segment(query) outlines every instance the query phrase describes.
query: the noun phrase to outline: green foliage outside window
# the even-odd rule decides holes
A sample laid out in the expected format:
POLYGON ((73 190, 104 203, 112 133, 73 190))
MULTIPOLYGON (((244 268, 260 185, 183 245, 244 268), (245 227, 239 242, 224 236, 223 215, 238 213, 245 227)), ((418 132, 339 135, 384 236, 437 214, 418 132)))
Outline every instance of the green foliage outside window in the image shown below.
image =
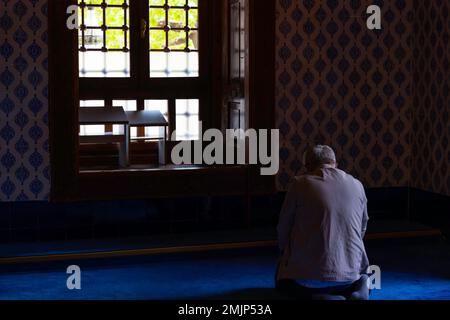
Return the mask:
MULTIPOLYGON (((126 11, 121 8, 109 7, 105 8, 106 18, 106 25, 110 27, 120 27, 124 25, 126 11)), ((125 46, 123 30, 106 30, 106 45, 108 49, 120 49, 125 46)), ((186 13, 184 9, 169 9, 168 25, 171 27, 184 28, 186 23, 186 13)), ((184 49, 186 45, 186 32, 182 31, 171 30, 169 32, 169 47, 172 49, 184 49)), ((149 27, 164 27, 165 23, 165 10, 158 8, 149 8, 149 27)), ((162 30, 150 30, 149 37, 151 49, 164 49, 165 45, 165 32, 162 30)), ((103 25, 103 11, 101 7, 88 8, 85 8, 85 20, 87 19, 88 11, 93 10, 97 27, 103 25)), ((188 16, 190 28, 198 28, 198 9, 191 9, 188 16)), ((198 49, 197 31, 191 31, 189 34, 189 49, 198 49)), ((185 6, 186 0, 168 0, 169 6, 185 6)), ((149 0, 150 6, 164 6, 165 0, 149 0)), ((122 5, 125 0, 107 0, 106 3, 110 5, 122 5)), ((85 0, 86 4, 101 5, 103 0, 85 0)), ((188 5, 198 7, 198 0, 188 0, 188 5)), ((129 13, 127 9, 127 22, 129 27, 129 13)), ((81 18, 81 9, 79 9, 79 14, 81 18)), ((127 34, 129 40, 129 32, 127 34)))

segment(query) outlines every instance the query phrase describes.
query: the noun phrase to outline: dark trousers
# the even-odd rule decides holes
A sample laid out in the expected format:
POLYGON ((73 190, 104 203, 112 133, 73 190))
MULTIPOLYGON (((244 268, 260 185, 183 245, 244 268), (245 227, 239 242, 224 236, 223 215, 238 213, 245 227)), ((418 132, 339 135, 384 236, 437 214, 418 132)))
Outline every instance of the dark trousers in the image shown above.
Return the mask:
POLYGON ((367 285, 368 275, 362 275, 360 279, 351 284, 319 288, 311 288, 300 285, 295 280, 287 279, 277 281, 276 286, 277 290, 287 297, 295 299, 308 300, 369 300, 369 289, 367 285))

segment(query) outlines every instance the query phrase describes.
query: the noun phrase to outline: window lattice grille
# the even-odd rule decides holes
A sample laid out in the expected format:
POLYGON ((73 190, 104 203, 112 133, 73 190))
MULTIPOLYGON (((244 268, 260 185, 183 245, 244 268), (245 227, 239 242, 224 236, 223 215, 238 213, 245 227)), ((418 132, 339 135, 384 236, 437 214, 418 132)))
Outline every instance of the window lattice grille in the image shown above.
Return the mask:
POLYGON ((150 0, 149 11, 149 37, 150 59, 150 77, 158 78, 171 77, 199 77, 199 0, 150 0))
POLYGON ((150 32, 150 51, 161 52, 198 52, 198 0, 150 0, 149 20, 150 22, 149 28, 150 32))
POLYGON ((79 44, 80 42, 80 52, 93 51, 103 51, 101 52, 116 51, 129 52, 129 7, 128 0, 79 0, 79 15, 81 19, 79 44))

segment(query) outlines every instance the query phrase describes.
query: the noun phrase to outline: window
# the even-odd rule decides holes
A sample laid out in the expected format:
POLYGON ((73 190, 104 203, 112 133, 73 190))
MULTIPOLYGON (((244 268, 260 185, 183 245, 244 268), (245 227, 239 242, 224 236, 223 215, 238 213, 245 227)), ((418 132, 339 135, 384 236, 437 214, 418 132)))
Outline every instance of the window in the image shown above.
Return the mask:
MULTIPOLYGON (((175 131, 177 140, 193 140, 199 138, 198 121, 210 121, 201 117, 209 112, 199 110, 210 101, 207 82, 210 76, 210 53, 205 49, 210 41, 207 30, 212 20, 207 18, 212 9, 207 0, 78 0, 79 13, 78 50, 78 62, 80 90, 80 107, 101 106, 106 108, 123 107, 125 111, 159 110, 169 122, 168 137, 175 131)), ((117 125, 111 126, 81 126, 79 135, 119 134, 121 129, 117 125)), ((156 128, 132 128, 130 134, 132 138, 157 138, 161 136, 161 131, 156 128)))
MULTIPOLYGON (((84 126, 80 126, 80 135, 86 136, 99 135, 105 134, 105 126, 97 125, 86 125, 84 126)), ((102 100, 81 100, 80 103, 80 107, 104 107, 106 103, 102 100)))
POLYGON ((150 28, 150 77, 197 77, 199 74, 199 53, 198 0, 150 0, 149 14, 150 28))
MULTIPOLYGON (((113 100, 112 103, 113 107, 121 107, 126 111, 136 111, 137 109, 137 101, 135 100, 113 100)), ((114 125, 113 128, 113 133, 116 134, 120 134, 122 131, 122 126, 114 125)), ((130 130, 130 134, 131 138, 134 138, 138 136, 137 128, 131 128, 130 130)))
MULTIPOLYGON (((152 111, 159 111, 163 114, 167 121, 168 119, 168 101, 166 100, 145 100, 145 110, 152 111)), ((145 134, 147 137, 154 138, 160 138, 163 136, 163 132, 157 128, 146 128, 145 134)))
MULTIPOLYGON (((245 27, 248 46, 243 53, 245 72, 245 116, 251 128, 273 128, 275 75, 275 0, 198 0, 198 44, 189 37, 189 49, 198 51, 180 53, 198 54, 198 73, 191 65, 187 68, 161 63, 158 69, 150 65, 152 51, 150 45, 150 11, 158 6, 165 6, 161 2, 140 0, 116 1, 85 1, 85 16, 86 20, 89 4, 98 15, 91 14, 93 28, 83 30, 96 41, 85 41, 86 52, 81 51, 79 30, 67 30, 67 7, 83 1, 73 0, 48 1, 49 45, 49 92, 50 142, 52 187, 51 196, 52 200, 65 201, 111 199, 145 199, 153 197, 241 194, 245 192, 273 192, 272 179, 267 179, 244 167, 224 166, 182 169, 166 166, 162 168, 143 168, 137 167, 132 170, 113 169, 83 170, 81 162, 90 163, 103 159, 113 164, 117 163, 119 145, 95 146, 80 146, 78 141, 93 141, 96 137, 78 138, 78 134, 114 133, 114 127, 103 126, 79 128, 79 120, 76 109, 99 106, 108 110, 118 106, 140 110, 160 110, 169 122, 169 134, 179 127, 178 138, 191 139, 197 135, 198 127, 190 124, 199 118, 203 123, 203 128, 228 128, 229 103, 234 91, 231 84, 230 63, 239 56, 229 47, 240 42, 231 41, 231 30, 241 30, 234 23, 239 14, 235 13, 231 19, 231 9, 238 2, 247 10, 245 27), (125 50, 118 45, 109 45, 107 28, 103 27, 103 15, 113 8, 130 29, 123 28, 119 31, 127 34, 125 50), (106 50, 100 50, 102 59, 80 62, 80 53, 86 57, 88 52, 88 43, 97 43, 100 37, 106 44, 106 50), (121 59, 110 59, 109 54, 121 54, 121 59), (170 76, 181 70, 183 76, 170 76), (157 76, 152 74, 153 69, 161 74, 157 76)), ((147 152, 155 149, 155 144, 137 139, 131 145, 131 160, 141 157, 144 162, 154 161, 155 155, 147 152), (133 154, 134 149, 146 152, 133 154)), ((137 128, 136 136, 153 135, 158 138, 161 133, 151 128, 137 128)), ((167 1, 172 8, 183 4, 167 1)), ((105 17, 106 24, 113 26, 105 17)), ((176 143, 169 142, 169 148, 176 143)), ((108 137, 111 141, 117 137, 108 137)))
POLYGON ((79 3, 79 17, 81 17, 81 24, 79 30, 79 73, 80 77, 130 77, 130 53, 129 0, 81 0, 79 3))
POLYGON ((199 137, 199 101, 194 99, 188 100, 176 100, 176 134, 177 140, 197 140, 199 137))

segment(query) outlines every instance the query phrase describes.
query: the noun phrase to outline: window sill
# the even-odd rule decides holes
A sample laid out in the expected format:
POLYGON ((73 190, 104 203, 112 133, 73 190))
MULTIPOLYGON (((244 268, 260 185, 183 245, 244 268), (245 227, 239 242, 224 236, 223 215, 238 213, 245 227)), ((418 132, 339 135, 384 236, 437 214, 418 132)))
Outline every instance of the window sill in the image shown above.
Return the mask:
POLYGON ((254 191, 249 188, 253 180, 252 169, 248 166, 217 166, 213 167, 199 166, 166 166, 157 168, 139 169, 93 170, 76 173, 73 183, 66 181, 66 191, 53 200, 58 201, 116 200, 177 197, 181 198, 186 197, 223 196, 244 195, 254 191))
POLYGON ((238 170, 245 170, 248 166, 217 166, 195 165, 163 165, 159 166, 153 165, 148 166, 142 165, 132 165, 127 168, 97 168, 81 169, 79 173, 80 176, 87 176, 110 175, 124 175, 128 174, 133 175, 138 174, 143 175, 155 173, 175 174, 175 172, 192 171, 212 173, 217 172, 235 172, 238 170))

